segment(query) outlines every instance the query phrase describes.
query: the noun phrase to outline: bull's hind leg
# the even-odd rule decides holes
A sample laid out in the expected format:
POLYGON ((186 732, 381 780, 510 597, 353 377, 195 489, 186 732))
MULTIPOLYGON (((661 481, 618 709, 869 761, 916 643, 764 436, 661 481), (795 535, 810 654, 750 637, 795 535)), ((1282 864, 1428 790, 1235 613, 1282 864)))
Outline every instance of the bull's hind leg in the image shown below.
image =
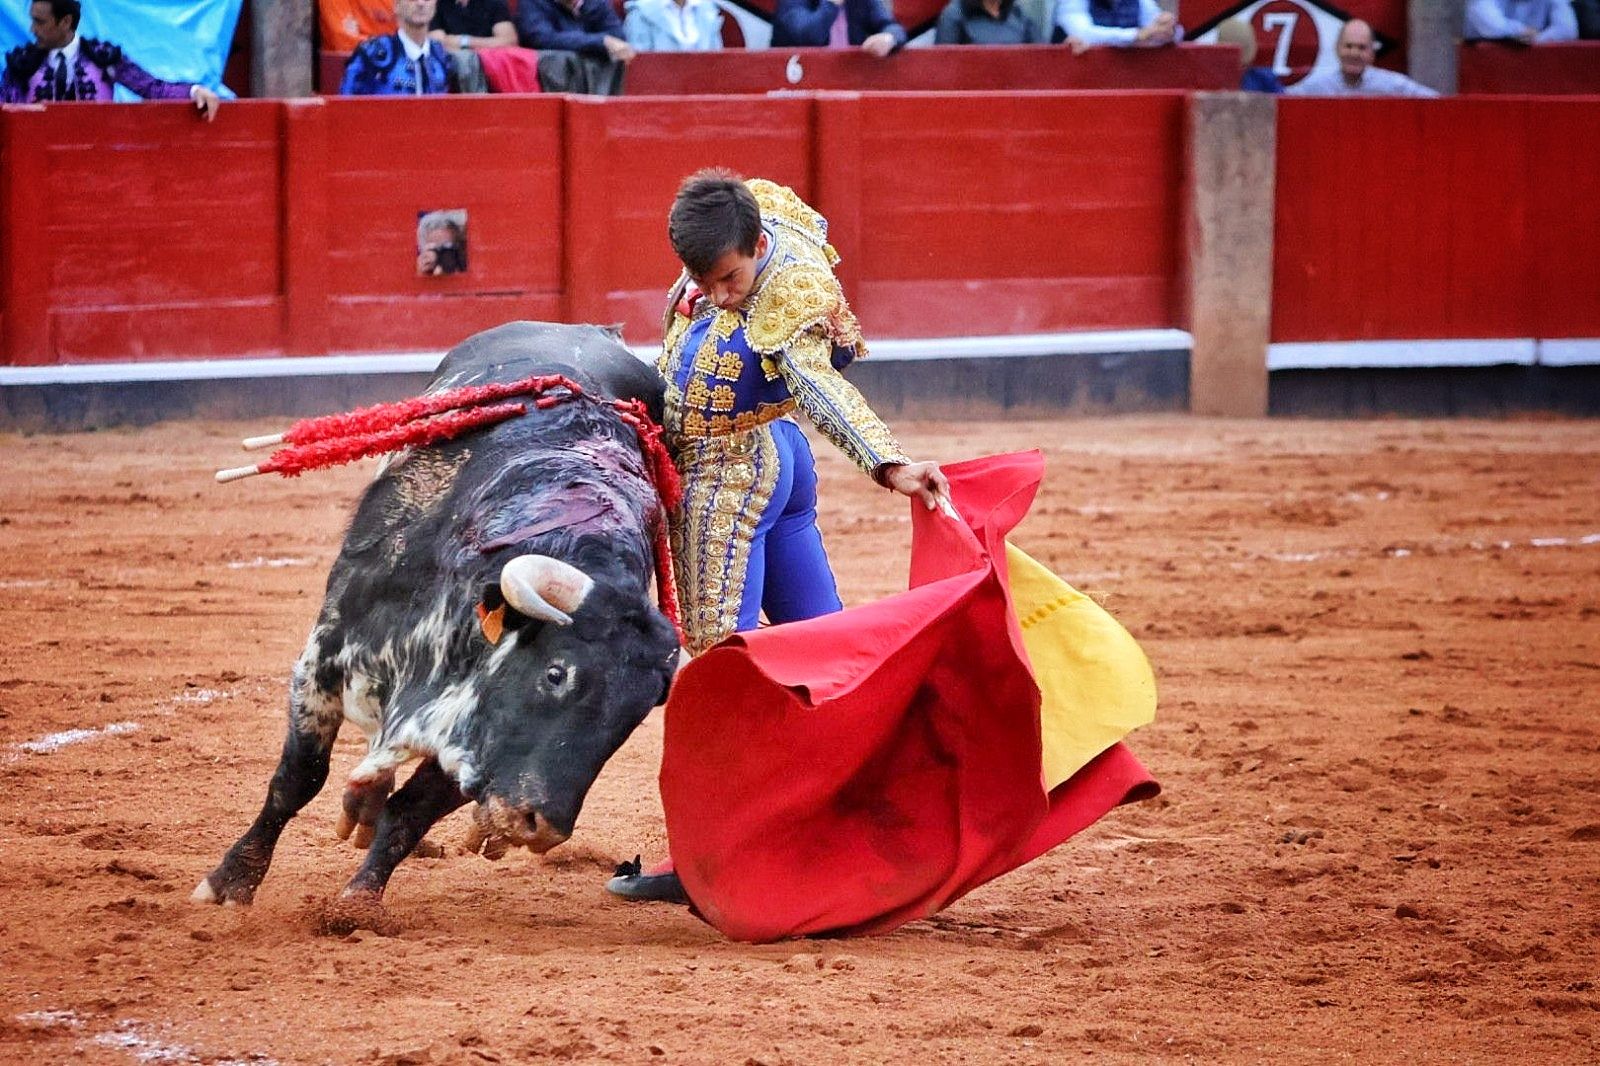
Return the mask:
POLYGON ((278 839, 287 823, 320 791, 328 776, 331 750, 342 720, 342 704, 336 685, 322 683, 332 679, 319 678, 311 648, 295 668, 291 686, 289 728, 263 807, 252 825, 227 852, 218 866, 196 888, 190 898, 200 903, 249 904, 269 868, 278 839))
POLYGON ((389 798, 376 824, 374 838, 362 865, 342 893, 344 898, 366 898, 374 901, 381 896, 394 870, 416 847, 430 828, 440 819, 468 802, 458 786, 431 758, 421 763, 404 786, 389 798))

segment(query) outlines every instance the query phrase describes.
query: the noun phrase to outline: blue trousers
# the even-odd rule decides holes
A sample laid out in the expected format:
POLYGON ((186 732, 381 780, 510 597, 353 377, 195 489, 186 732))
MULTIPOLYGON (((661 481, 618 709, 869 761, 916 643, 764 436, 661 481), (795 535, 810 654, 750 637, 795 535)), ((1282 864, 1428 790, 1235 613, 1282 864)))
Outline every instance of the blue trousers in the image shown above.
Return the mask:
POLYGON ((756 629, 762 610, 773 624, 811 618, 843 609, 817 524, 817 481, 814 458, 805 435, 795 423, 783 418, 770 424, 779 458, 778 479, 769 504, 757 523, 750 549, 738 619, 738 630, 756 629))

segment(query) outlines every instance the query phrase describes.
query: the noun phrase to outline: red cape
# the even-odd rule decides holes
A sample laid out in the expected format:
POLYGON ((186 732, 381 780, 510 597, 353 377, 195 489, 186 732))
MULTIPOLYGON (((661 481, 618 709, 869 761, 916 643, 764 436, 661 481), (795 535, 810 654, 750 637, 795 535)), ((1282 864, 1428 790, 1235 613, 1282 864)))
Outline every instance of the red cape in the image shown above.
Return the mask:
POLYGON ((946 467, 961 521, 914 504, 910 591, 821 618, 735 635, 686 665, 677 677, 666 709, 661 791, 674 864, 700 915, 730 938, 757 942, 811 934, 878 934, 936 912, 981 884, 1046 852, 1119 804, 1154 795, 1159 787, 1126 747, 1117 742, 1049 794, 1041 776, 1040 701, 1008 590, 1004 537, 1026 513, 1042 478, 1042 456, 1032 452, 986 458, 946 467))

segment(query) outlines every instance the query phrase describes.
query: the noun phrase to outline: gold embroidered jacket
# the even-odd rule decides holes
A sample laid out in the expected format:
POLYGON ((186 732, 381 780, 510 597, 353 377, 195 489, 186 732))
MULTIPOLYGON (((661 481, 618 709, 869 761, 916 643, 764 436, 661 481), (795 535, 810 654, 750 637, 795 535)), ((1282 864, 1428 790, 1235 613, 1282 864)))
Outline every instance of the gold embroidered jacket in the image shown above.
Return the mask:
POLYGON ((688 440, 725 436, 755 428, 800 408, 837 447, 870 475, 882 464, 909 462, 889 429, 838 371, 867 352, 858 323, 832 270, 839 257, 826 240, 826 221, 789 189, 758 178, 747 183, 760 205, 763 224, 774 246, 742 308, 724 312, 702 298, 689 314, 674 310, 658 366, 667 384, 665 429, 675 450, 688 440))

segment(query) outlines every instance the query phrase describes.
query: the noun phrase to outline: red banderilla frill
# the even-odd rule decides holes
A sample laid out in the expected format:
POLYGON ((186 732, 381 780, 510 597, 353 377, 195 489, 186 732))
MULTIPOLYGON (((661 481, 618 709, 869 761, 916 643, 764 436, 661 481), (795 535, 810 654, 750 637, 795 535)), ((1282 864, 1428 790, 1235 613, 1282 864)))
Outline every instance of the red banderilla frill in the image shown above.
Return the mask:
POLYGON ((636 400, 595 401, 575 382, 561 375, 538 375, 512 382, 462 387, 344 413, 300 420, 283 433, 245 439, 247 449, 289 443, 261 463, 217 472, 217 481, 225 482, 269 472, 288 476, 398 450, 432 444, 526 413, 525 403, 492 403, 512 397, 533 397, 534 406, 543 409, 576 399, 608 403, 636 433, 661 506, 655 517, 653 533, 659 607, 681 636, 666 515, 680 504, 681 480, 662 439, 662 428, 651 419, 644 404, 636 400))

